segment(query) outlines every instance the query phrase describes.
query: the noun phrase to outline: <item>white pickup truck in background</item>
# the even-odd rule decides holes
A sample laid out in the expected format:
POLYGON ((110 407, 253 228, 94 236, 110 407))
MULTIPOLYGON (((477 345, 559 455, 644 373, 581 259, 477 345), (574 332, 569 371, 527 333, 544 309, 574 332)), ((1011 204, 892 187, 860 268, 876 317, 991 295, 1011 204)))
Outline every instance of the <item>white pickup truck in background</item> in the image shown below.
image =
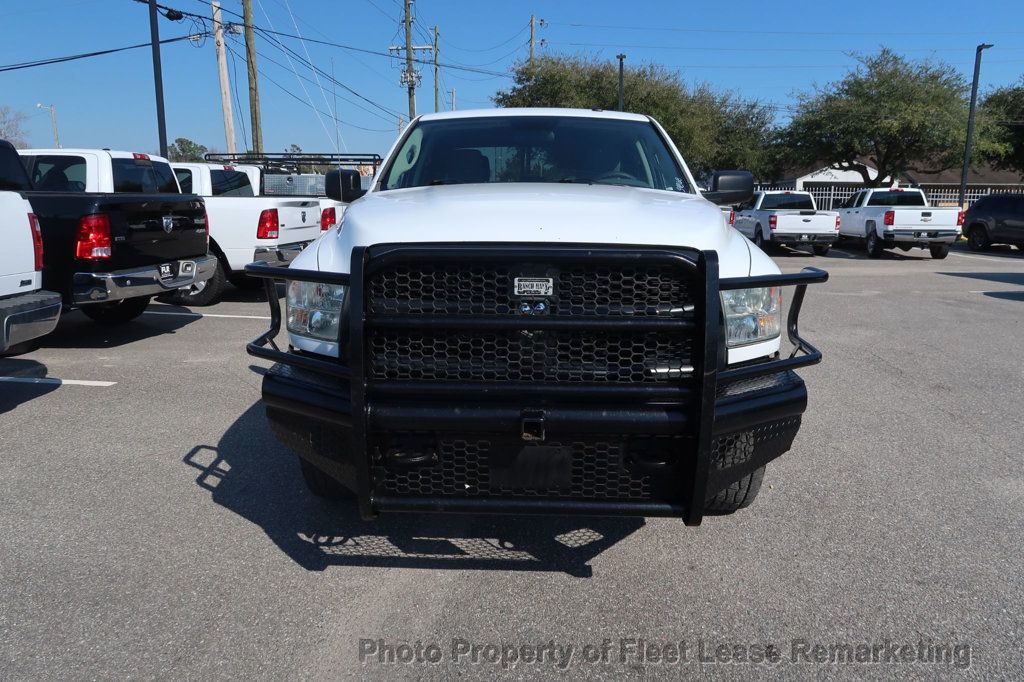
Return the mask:
POLYGON ((818 210, 814 198, 810 193, 794 191, 759 191, 749 201, 738 207, 734 217, 734 227, 763 249, 769 244, 811 245, 816 255, 826 255, 838 236, 840 220, 836 212, 818 210))
POLYGON ((5 153, 0 154, 0 177, 0 236, 3 246, 0 250, 0 355, 10 355, 30 350, 35 339, 51 332, 58 322, 62 307, 61 294, 42 290, 43 248, 42 236, 30 204, 19 192, 31 190, 28 178, 11 146, 1 140, 5 153))
POLYGON ((227 281, 243 288, 260 285, 243 275, 244 266, 256 260, 274 265, 287 265, 306 246, 321 234, 321 213, 319 202, 314 198, 257 196, 256 185, 252 184, 252 169, 209 163, 173 163, 172 168, 184 192, 202 196, 206 204, 210 230, 210 249, 218 258, 218 270, 210 280, 173 295, 176 302, 187 305, 211 305, 220 299, 227 281))
MULTIPOLYGON (((307 195, 317 199, 320 207, 321 215, 320 221, 321 231, 325 231, 339 223, 347 205, 325 196, 317 196, 307 195)), ((279 198, 281 194, 267 193, 264 188, 264 173, 262 168, 256 165, 241 164, 233 165, 235 169, 245 172, 249 177, 255 192, 257 196, 275 197, 279 198)), ((293 196, 300 197, 308 196, 297 194, 293 196)))
POLYGON ((950 245, 960 237, 963 221, 963 211, 957 207, 945 208, 931 208, 923 191, 916 188, 880 188, 860 190, 839 208, 841 219, 840 236, 845 237, 864 239, 868 258, 879 258, 884 249, 899 248, 905 252, 915 247, 928 248, 933 258, 942 259, 948 255, 950 245))

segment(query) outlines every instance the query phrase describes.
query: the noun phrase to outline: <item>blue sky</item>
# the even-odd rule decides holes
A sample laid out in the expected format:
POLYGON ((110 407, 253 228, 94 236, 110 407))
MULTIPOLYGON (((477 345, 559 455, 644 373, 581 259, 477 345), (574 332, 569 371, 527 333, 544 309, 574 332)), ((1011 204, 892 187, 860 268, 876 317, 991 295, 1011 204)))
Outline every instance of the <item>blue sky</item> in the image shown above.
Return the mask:
MULTIPOLYGON (((702 3, 670 1, 628 3, 621 0, 472 2, 461 0, 418 0, 416 42, 423 45, 433 24, 441 30, 441 62, 505 74, 516 59, 526 57, 530 14, 547 22, 538 32, 541 53, 582 53, 610 60, 621 50, 630 64, 656 62, 679 70, 686 82, 702 82, 749 97, 789 106, 795 93, 840 77, 854 62, 849 51, 872 52, 885 45, 914 58, 933 57, 953 64, 969 77, 977 43, 994 43, 982 66, 982 90, 1018 81, 1024 73, 1024 3, 1020 0, 946 0, 894 2, 866 7, 863 3, 818 1, 702 3)), ((147 48, 67 63, 0 73, 0 104, 28 113, 29 143, 39 147, 53 144, 47 113, 36 108, 38 102, 56 105, 62 145, 152 151, 158 149, 150 53, 147 48)), ((147 7, 130 0, 2 0, 0 11, 0 66, 148 41, 147 7)), ((351 152, 385 152, 396 135, 398 118, 390 112, 407 112, 407 95, 399 83, 399 65, 396 59, 280 37, 284 45, 338 79, 366 100, 337 88, 337 109, 343 145, 351 152)), ((321 78, 322 93, 311 71, 293 58, 294 73, 280 47, 261 39, 258 45, 265 150, 280 151, 294 142, 308 151, 332 151, 335 145, 335 123, 323 113, 318 117, 308 102, 324 113, 335 107, 331 84, 321 78)), ((400 0, 254 0, 256 26, 376 52, 399 43, 400 0)), ((213 42, 209 39, 197 47, 185 42, 162 46, 169 139, 188 137, 210 147, 225 149, 213 42)), ((508 78, 452 68, 441 71, 444 91, 454 88, 459 109, 491 106, 489 96, 510 82, 508 78)), ((244 62, 236 58, 237 92, 243 110, 235 112, 240 149, 242 128, 249 129, 244 62)), ((423 64, 418 112, 433 111, 433 68, 423 64)), ((160 17, 161 38, 185 35, 195 30, 191 21, 173 22, 160 17)), ((171 7, 208 16, 209 4, 200 0, 160 0, 171 7)), ((242 9, 240 0, 222 0, 227 20, 242 9)), ((233 47, 244 54, 239 37, 233 47)))

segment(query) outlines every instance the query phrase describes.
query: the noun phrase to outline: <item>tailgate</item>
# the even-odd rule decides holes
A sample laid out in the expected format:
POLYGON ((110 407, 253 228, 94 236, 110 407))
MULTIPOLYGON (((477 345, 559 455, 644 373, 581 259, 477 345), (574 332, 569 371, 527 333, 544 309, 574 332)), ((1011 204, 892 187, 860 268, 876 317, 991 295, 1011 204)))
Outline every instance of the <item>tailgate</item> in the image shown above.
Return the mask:
POLYGON ((933 228, 940 228, 951 229, 956 227, 959 209, 939 208, 895 208, 894 227, 933 228))
POLYGON ((320 234, 320 220, 321 214, 319 198, 305 198, 273 199, 273 205, 277 207, 279 216, 279 236, 276 242, 282 245, 298 242, 307 242, 317 239, 320 234))
POLYGON ((103 262, 105 268, 122 269, 198 257, 207 253, 207 242, 204 204, 198 197, 187 195, 148 195, 108 194, 101 197, 99 211, 109 215, 113 240, 113 254, 111 259, 103 262))
POLYGON ((835 215, 816 211, 786 211, 776 213, 778 219, 776 231, 788 233, 812 234, 835 233, 835 215))

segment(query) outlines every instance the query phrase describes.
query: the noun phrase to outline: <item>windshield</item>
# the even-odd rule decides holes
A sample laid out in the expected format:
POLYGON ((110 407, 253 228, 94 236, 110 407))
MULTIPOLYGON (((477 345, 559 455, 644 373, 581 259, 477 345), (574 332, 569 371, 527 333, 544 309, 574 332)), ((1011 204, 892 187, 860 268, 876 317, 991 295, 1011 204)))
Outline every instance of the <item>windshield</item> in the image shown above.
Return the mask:
POLYGON ((475 183, 574 183, 620 185, 692 193, 684 174, 655 128, 650 122, 563 116, 495 116, 490 117, 421 121, 407 135, 383 176, 379 189, 386 190, 422 186, 475 183))
POLYGON ((766 194, 763 199, 760 208, 766 210, 814 210, 814 205, 811 195, 807 194, 797 194, 788 193, 784 194, 766 194))
POLYGON ((872 193, 869 202, 869 206, 916 206, 918 207, 927 206, 924 196, 918 191, 884 191, 872 193))

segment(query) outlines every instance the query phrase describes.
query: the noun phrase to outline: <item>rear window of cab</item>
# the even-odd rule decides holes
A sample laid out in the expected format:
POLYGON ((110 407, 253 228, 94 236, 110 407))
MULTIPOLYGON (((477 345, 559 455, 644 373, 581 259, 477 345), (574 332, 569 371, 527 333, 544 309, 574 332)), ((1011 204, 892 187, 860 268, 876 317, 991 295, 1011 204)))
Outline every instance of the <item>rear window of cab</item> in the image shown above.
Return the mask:
POLYGON ((147 158, 113 158, 112 165, 114 188, 114 193, 158 193, 181 194, 176 178, 169 164, 161 161, 154 161, 147 158))

